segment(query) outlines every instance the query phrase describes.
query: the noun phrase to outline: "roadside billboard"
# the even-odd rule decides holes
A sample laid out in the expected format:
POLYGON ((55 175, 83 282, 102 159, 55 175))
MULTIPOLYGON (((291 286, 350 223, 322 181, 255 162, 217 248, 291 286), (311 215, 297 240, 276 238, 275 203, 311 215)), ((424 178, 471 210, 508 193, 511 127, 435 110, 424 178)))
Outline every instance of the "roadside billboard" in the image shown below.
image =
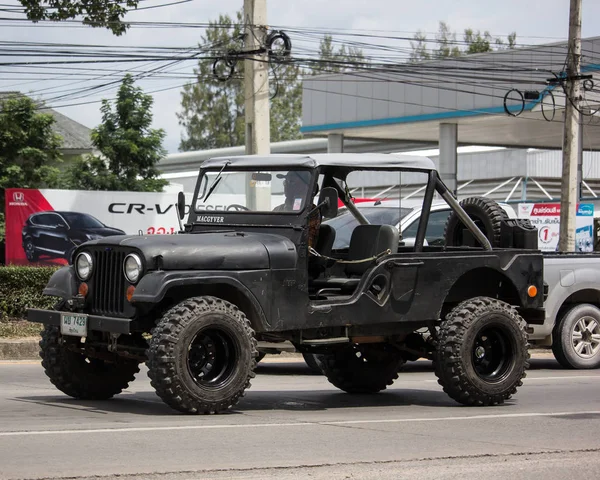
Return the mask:
MULTIPOLYGON (((6 243, 5 260, 7 264, 65 264, 75 246, 86 241, 112 235, 125 234, 173 234, 180 230, 177 214, 177 193, 116 192, 39 189, 6 189, 5 196, 6 243)), ((192 195, 187 193, 186 200, 190 203, 192 195)))
MULTIPOLYGON (((180 230, 177 212, 177 193, 161 193, 38 189, 7 189, 5 193, 6 246, 5 253, 5 264, 66 264, 76 246, 86 241, 113 235, 132 234, 136 235, 175 234, 180 230)), ((245 195, 231 194, 214 194, 208 204, 199 204, 198 209, 202 211, 225 211, 237 204, 245 204, 245 195)), ((273 195, 272 200, 275 206, 284 201, 284 195, 273 195)), ((193 195, 186 193, 186 217, 189 211, 193 195)), ((370 200, 358 198, 355 203, 370 200)))
MULTIPOLYGON (((538 229, 538 245, 541 251, 556 251, 558 248, 560 229, 560 215, 561 207, 559 203, 520 203, 518 207, 518 217, 530 220, 532 224, 538 229)), ((575 235, 576 251, 581 252, 589 252, 593 251, 593 246, 594 230, 593 226, 594 218, 594 204, 578 204, 576 218, 576 227, 575 235)))

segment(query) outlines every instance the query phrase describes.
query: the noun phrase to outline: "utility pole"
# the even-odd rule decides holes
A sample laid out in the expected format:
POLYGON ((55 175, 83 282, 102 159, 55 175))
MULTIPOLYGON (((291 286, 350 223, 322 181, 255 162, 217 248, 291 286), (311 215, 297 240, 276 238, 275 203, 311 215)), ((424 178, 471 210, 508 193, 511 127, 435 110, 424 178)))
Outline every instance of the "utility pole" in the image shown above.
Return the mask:
POLYGON ((563 252, 571 252, 575 250, 575 224, 578 199, 578 153, 580 129, 580 114, 578 110, 580 91, 581 43, 582 0, 570 0, 569 31, 566 87, 565 114, 565 123, 563 147, 563 161, 561 195, 561 204, 559 250, 563 252))
MULTIPOLYGON (((244 80, 245 92, 245 151, 247 155, 256 154, 264 155, 270 153, 270 117, 269 106, 268 55, 265 50, 263 53, 251 53, 244 61, 245 76, 244 80)), ((266 0, 244 0, 245 49, 250 52, 256 52, 265 47, 267 19, 266 0)))

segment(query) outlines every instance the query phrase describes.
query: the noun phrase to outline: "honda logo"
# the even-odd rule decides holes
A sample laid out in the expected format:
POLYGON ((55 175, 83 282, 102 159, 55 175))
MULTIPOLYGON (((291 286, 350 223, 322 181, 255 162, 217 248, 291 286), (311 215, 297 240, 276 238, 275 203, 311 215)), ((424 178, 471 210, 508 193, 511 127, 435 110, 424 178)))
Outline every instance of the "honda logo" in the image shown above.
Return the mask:
POLYGON ((13 195, 13 201, 16 202, 23 202, 24 200, 24 193, 22 192, 14 192, 13 195))

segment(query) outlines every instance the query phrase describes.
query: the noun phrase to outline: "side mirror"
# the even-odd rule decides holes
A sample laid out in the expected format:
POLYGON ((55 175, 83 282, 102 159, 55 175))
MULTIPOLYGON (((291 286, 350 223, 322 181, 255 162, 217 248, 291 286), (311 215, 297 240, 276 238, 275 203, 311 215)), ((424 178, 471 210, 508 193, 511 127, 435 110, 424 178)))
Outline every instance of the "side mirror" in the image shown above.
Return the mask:
POLYGON ((185 215, 185 197, 184 193, 180 191, 178 194, 178 200, 177 204, 178 214, 180 219, 183 219, 185 215))
POLYGON ((335 218, 338 213, 338 194, 336 189, 331 187, 326 187, 321 190, 319 197, 318 206, 321 210, 323 217, 328 218, 335 218))

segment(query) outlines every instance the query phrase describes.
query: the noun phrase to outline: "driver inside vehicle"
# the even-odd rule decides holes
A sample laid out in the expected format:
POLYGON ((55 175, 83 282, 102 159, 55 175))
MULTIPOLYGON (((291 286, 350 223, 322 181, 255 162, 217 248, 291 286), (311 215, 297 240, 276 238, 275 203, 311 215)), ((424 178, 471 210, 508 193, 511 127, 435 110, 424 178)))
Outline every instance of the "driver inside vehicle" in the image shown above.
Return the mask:
MULTIPOLYGON (((290 171, 285 174, 278 174, 277 177, 284 180, 283 184, 284 188, 285 202, 272 210, 275 211, 299 211, 303 209, 311 177, 310 172, 306 171, 290 171)), ((320 211, 316 210, 309 216, 308 223, 309 230, 308 235, 308 244, 310 248, 316 245, 319 229, 322 220, 320 211)), ((318 194, 318 185, 314 187, 313 198, 318 194)), ((316 208, 313 203, 311 208, 316 208)))

